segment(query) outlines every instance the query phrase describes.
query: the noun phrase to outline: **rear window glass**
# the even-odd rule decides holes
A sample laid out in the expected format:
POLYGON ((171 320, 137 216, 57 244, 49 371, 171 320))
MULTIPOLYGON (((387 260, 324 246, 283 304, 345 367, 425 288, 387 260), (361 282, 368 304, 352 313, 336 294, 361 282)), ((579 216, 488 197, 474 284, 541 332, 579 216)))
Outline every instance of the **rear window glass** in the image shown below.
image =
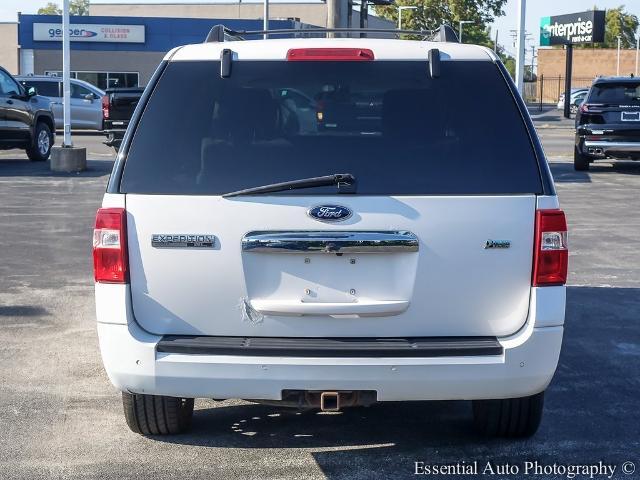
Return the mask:
MULTIPOLYGON (((357 194, 370 195, 539 193, 542 187, 534 150, 517 106, 497 66, 489 61, 443 62, 440 78, 430 79, 426 61, 326 62, 235 61, 230 78, 220 78, 220 62, 173 62, 167 66, 149 101, 133 136, 121 181, 122 193, 184 194, 219 194, 283 181, 349 172, 357 178, 357 194)), ((279 193, 284 194, 337 194, 334 186, 279 193)))
POLYGON ((60 83, 53 81, 48 82, 46 81, 22 81, 21 83, 26 87, 34 87, 36 90, 38 95, 50 97, 58 97, 60 96, 58 87, 60 83))
POLYGON ((638 105, 640 104, 640 80, 639 82, 607 83, 597 84, 593 86, 589 99, 590 103, 603 103, 638 105))

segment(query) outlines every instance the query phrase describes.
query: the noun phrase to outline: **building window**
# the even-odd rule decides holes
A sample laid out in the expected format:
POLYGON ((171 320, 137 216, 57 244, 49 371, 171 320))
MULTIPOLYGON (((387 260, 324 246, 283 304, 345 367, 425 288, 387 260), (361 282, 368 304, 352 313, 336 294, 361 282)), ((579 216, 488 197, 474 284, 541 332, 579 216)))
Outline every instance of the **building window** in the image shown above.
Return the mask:
MULTIPOLYGON (((78 71, 71 71, 71 78, 85 81, 101 89, 127 87, 139 87, 139 72, 100 72, 78 71)), ((58 76, 62 77, 62 72, 58 71, 45 71, 45 75, 58 76)))

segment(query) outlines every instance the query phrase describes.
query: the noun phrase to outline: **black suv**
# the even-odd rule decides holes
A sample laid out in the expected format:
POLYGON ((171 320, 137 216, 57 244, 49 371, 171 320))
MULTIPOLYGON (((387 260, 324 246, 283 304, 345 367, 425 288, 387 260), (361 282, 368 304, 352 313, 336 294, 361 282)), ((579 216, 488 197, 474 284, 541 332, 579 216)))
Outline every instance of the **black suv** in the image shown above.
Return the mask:
POLYGON ((0 149, 24 148, 30 160, 35 161, 46 161, 49 157, 51 148, 54 143, 54 120, 50 102, 47 98, 38 96, 35 88, 25 88, 20 84, 4 69, 0 66, 0 149))
POLYGON ((576 118, 576 128, 574 158, 574 170, 588 170, 591 162, 604 159, 619 159, 640 160, 640 79, 632 77, 601 77, 595 80, 584 102, 578 110, 576 118))

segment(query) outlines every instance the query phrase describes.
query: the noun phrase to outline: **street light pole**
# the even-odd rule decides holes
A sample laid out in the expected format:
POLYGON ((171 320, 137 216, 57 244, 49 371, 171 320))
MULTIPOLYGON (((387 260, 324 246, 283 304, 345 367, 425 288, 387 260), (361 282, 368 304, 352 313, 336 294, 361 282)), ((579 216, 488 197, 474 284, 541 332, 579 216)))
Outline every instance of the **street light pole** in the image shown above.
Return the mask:
POLYGON ((621 36, 617 36, 617 76, 621 75, 620 74, 620 60, 621 40, 621 36))
POLYGON ((518 17, 517 40, 516 66, 515 75, 517 88, 521 95, 523 94, 523 86, 525 50, 525 28, 526 6, 526 0, 518 0, 518 17))
POLYGON ((640 46, 640 31, 639 33, 636 42, 636 59, 635 76, 637 77, 639 73, 639 66, 640 46))
MULTIPOLYGON (((263 30, 267 31, 268 29, 269 31, 269 0, 264 0, 263 17, 264 17, 263 22, 263 30)), ((263 38, 266 39, 268 38, 268 34, 264 32, 263 38)))
POLYGON ((532 45, 531 47, 532 51, 531 66, 531 76, 530 78, 532 82, 533 80, 534 69, 535 51, 535 45, 532 45))
POLYGON ((398 30, 402 30, 402 12, 405 10, 413 10, 417 9, 417 6, 398 6, 398 30))
MULTIPOLYGON (((86 156, 86 148, 73 147, 71 136, 70 81, 70 75, 71 71, 70 64, 70 27, 69 8, 70 0, 63 0, 62 21, 62 64, 63 76, 62 80, 63 88, 63 129, 64 133, 62 146, 53 146, 50 150, 51 154, 50 165, 51 170, 56 172, 75 173, 85 170, 87 165, 86 156)), ((37 145, 40 149, 40 142, 43 132, 46 136, 46 131, 42 131, 38 136, 38 143, 37 145)))
POLYGON ((63 123, 64 125, 63 130, 64 134, 63 139, 63 147, 72 147, 71 132, 70 123, 71 125, 70 98, 70 30, 69 7, 69 0, 63 0, 63 48, 63 123))
POLYGON ((462 43, 462 32, 463 24, 470 24, 474 23, 474 21, 466 20, 463 20, 459 21, 459 33, 458 37, 459 43, 462 43))

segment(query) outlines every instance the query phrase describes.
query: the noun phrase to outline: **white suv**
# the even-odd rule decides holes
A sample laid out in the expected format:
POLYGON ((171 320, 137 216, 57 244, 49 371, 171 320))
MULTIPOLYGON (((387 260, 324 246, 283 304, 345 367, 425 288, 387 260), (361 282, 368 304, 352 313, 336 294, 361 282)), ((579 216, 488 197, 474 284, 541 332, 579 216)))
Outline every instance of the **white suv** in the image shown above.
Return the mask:
POLYGON ((239 398, 328 411, 386 401, 472 399, 476 426, 487 435, 526 436, 537 431, 543 407, 543 396, 556 368, 562 343, 568 253, 565 221, 542 148, 525 107, 501 61, 487 48, 450 42, 357 38, 317 38, 210 42, 177 48, 168 53, 146 90, 125 137, 96 220, 93 243, 98 330, 103 361, 111 382, 122 392, 126 419, 131 430, 147 435, 184 432, 190 425, 195 398, 239 398))

